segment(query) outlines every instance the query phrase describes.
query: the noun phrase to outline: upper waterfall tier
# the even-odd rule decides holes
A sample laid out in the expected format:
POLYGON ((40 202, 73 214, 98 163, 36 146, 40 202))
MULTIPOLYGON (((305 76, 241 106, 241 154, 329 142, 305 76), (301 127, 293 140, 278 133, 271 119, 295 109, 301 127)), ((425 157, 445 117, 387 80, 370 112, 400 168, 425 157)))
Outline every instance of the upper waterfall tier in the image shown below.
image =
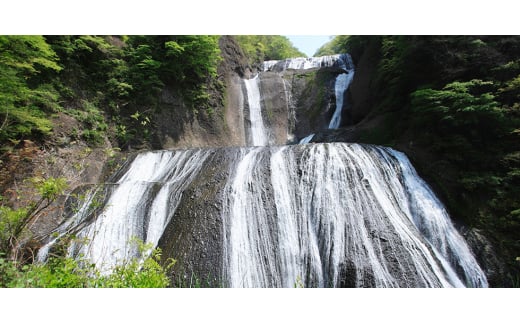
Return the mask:
POLYGON ((344 122, 343 118, 344 110, 348 105, 346 92, 354 78, 354 68, 350 54, 338 54, 329 56, 305 58, 295 58, 278 61, 266 61, 263 65, 263 70, 252 78, 243 80, 244 93, 241 95, 247 100, 241 100, 242 108, 240 112, 244 119, 243 123, 245 138, 245 144, 249 146, 260 146, 295 143, 313 133, 326 129, 338 129, 344 122))
POLYGON ((281 60, 272 60, 263 62, 263 71, 273 71, 280 72, 289 69, 309 69, 313 68, 336 67, 348 71, 353 70, 354 66, 350 54, 337 54, 327 56, 304 58, 304 57, 281 60))

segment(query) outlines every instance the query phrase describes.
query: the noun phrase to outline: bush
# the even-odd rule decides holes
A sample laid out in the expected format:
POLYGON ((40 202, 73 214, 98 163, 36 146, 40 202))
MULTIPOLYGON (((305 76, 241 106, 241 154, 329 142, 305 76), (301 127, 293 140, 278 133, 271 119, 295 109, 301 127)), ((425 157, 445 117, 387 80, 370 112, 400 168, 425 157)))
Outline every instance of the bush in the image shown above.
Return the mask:
MULTIPOLYGON (((25 265, 20 268, 15 262, 9 261, 0 255, 0 287, 25 288, 85 288, 89 287, 108 288, 161 288, 168 287, 170 282, 166 272, 175 262, 172 258, 164 268, 159 264, 161 256, 161 250, 157 248, 147 257, 142 261, 135 258, 128 261, 111 269, 108 275, 101 274, 92 263, 83 259, 78 260, 65 257, 50 258, 46 263, 40 263, 25 265)), ((143 254, 150 253, 150 246, 140 242, 139 247, 143 254)))

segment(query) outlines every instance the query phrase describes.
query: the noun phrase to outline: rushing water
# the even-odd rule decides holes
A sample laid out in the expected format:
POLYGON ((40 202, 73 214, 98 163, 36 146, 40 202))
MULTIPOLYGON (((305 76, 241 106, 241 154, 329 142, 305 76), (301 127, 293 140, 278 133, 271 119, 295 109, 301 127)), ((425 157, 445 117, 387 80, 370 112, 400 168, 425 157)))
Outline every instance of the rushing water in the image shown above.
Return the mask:
MULTIPOLYGON (((73 256, 82 255, 93 262, 103 271, 108 271, 129 257, 138 256, 138 246, 132 242, 134 238, 156 247, 165 227, 170 221, 181 199, 183 192, 200 170, 211 150, 194 150, 162 151, 148 152, 139 154, 129 166, 128 170, 114 183, 104 185, 97 189, 90 192, 76 214, 57 230, 60 235, 67 234, 82 224, 82 228, 76 233, 77 239, 71 244, 69 251, 73 256), (97 212, 95 220, 85 225, 86 220, 91 217, 93 212, 97 212), (103 197, 108 194, 108 198, 103 197)), ((38 257, 44 259, 49 246, 47 246, 38 257)), ((56 239, 49 244, 52 245, 56 239)))
POLYGON ((340 74, 336 77, 335 84, 336 108, 332 118, 329 124, 329 129, 336 129, 340 126, 341 122, 341 115, 343 110, 344 104, 344 97, 345 93, 353 79, 354 73, 350 72, 351 73, 346 73, 340 74))
POLYGON ((248 142, 253 146, 264 146, 268 145, 268 135, 264 126, 260 101, 260 92, 258 83, 259 81, 258 74, 254 78, 250 79, 245 79, 244 82, 246 89, 249 107, 250 125, 250 138, 251 138, 248 142))
POLYGON ((237 164, 234 176, 228 181, 223 215, 229 219, 229 230, 225 239, 226 257, 225 261, 226 279, 232 287, 293 287, 300 279, 306 286, 325 287, 349 286, 398 287, 440 287, 487 286, 486 279, 465 243, 452 225, 444 208, 424 182, 420 180, 404 155, 389 148, 336 143, 251 149, 245 152, 237 164), (266 194, 271 191, 273 195, 272 202, 266 194), (454 268, 462 268, 458 274, 454 268))
POLYGON ((286 59, 284 60, 277 60, 265 61, 263 64, 263 71, 274 71, 279 72, 290 69, 309 69, 313 68, 336 67, 343 69, 347 71, 353 69, 353 64, 351 58, 349 54, 337 54, 333 55, 305 58, 303 57, 286 59))
MULTIPOLYGON (((221 283, 230 287, 292 287, 300 283, 312 287, 487 287, 487 280, 464 240, 454 227, 445 208, 428 186, 417 174, 404 154, 386 147, 341 143, 332 143, 283 146, 269 146, 269 134, 262 121, 261 95, 257 76, 244 82, 249 105, 251 147, 222 148, 145 152, 126 164, 110 183, 91 191, 75 213, 57 231, 58 236, 40 251, 39 259, 44 260, 48 251, 59 237, 71 232, 86 243, 73 243, 69 249, 70 256, 84 255, 105 273, 129 257, 139 257, 138 249, 130 243, 135 237, 156 247, 179 208, 188 203, 184 193, 190 186, 198 185, 204 196, 212 207, 202 212, 212 213, 221 220, 222 243, 212 245, 204 234, 182 235, 192 242, 199 241, 210 248, 209 252, 223 257, 212 265, 219 268, 221 283), (205 169, 215 170, 206 174, 205 169)), ((343 55, 331 57, 298 61, 268 62, 264 65, 265 70, 314 66, 349 66, 343 55)), ((343 92, 352 81, 353 67, 348 72, 339 74, 336 83, 337 106, 343 107, 343 92)), ((341 109, 332 119, 329 127, 334 128, 340 125, 341 109)), ((308 143, 314 135, 309 135, 299 143, 308 143)))

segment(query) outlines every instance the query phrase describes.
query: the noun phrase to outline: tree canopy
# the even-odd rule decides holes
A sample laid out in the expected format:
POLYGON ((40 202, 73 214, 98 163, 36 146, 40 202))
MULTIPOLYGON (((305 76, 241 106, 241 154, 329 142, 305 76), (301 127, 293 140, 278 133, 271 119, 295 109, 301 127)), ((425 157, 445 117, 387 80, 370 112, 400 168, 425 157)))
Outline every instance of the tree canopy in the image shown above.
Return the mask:
POLYGON ((237 35, 235 37, 246 54, 251 59, 251 63, 269 60, 278 60, 296 57, 306 57, 306 55, 297 49, 290 41, 287 37, 276 35, 237 35))

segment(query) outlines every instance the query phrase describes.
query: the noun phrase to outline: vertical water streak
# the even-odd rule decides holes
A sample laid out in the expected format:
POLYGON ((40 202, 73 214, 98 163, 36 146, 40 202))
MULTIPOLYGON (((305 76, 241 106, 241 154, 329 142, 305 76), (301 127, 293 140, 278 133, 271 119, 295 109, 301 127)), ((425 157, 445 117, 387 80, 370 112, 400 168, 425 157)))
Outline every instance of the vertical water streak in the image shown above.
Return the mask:
POLYGON ((329 124, 329 129, 336 129, 340 126, 341 122, 341 115, 343 110, 344 102, 344 96, 346 91, 350 85, 353 79, 354 75, 353 69, 351 72, 345 73, 340 74, 336 77, 335 84, 336 108, 334 113, 329 124))
POLYGON ((251 138, 250 143, 254 146, 265 146, 269 144, 268 139, 264 125, 262 115, 260 99, 259 80, 258 74, 254 78, 250 79, 244 79, 244 82, 247 94, 250 115, 251 129, 251 138))
POLYGON ((273 252, 274 244, 270 237, 270 227, 268 223, 268 208, 265 204, 266 182, 262 180, 263 171, 261 167, 265 157, 263 153, 269 150, 266 148, 256 147, 251 149, 247 149, 236 166, 235 174, 230 178, 226 190, 223 217, 229 217, 228 232, 225 239, 227 245, 225 265, 229 275, 226 279, 231 287, 275 287, 280 285, 273 252))
POLYGON ((313 138, 316 135, 313 133, 303 138, 299 141, 299 144, 305 144, 310 143, 310 142, 313 138))
MULTIPOLYGON (((302 243, 305 243, 299 233, 301 229, 302 225, 300 218, 297 213, 297 188, 294 184, 296 178, 295 174, 297 167, 293 154, 287 153, 288 149, 286 145, 285 147, 276 148, 272 154, 270 163, 271 171, 271 180, 273 188, 278 221, 277 222, 279 237, 278 251, 281 277, 280 278, 282 286, 291 287, 295 285, 298 279, 301 281, 304 277, 305 271, 302 254, 303 250, 302 243)), ((321 270, 318 266, 317 271, 321 270)))
POLYGON ((48 259, 49 253, 53 246, 64 237, 81 229, 87 222, 87 218, 91 216, 93 211, 90 206, 93 204, 94 200, 103 194, 102 192, 107 184, 101 186, 92 188, 85 194, 83 203, 79 207, 73 216, 66 218, 53 233, 54 237, 38 250, 36 261, 40 262, 44 262, 48 259))

